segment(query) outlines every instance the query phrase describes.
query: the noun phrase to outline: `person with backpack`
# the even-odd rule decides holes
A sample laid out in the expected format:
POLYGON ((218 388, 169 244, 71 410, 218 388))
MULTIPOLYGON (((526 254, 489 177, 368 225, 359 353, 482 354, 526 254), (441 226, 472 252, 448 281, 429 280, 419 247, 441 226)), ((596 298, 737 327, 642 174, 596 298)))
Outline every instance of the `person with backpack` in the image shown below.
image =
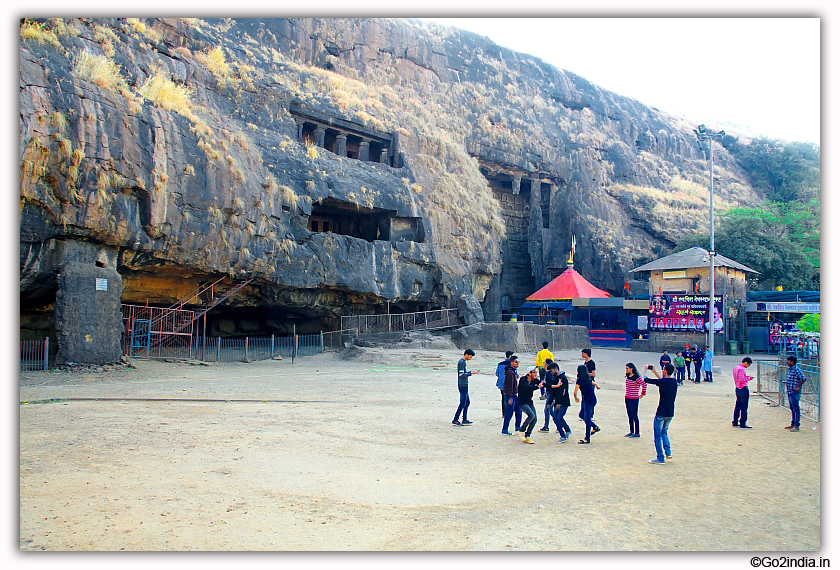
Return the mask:
POLYGON ((505 374, 505 370, 510 363, 510 358, 513 354, 513 352, 509 350, 505 352, 505 358, 506 359, 497 364, 496 373, 497 380, 496 385, 501 394, 501 409, 502 417, 505 417, 506 405, 506 400, 504 392, 505 374))
POLYGON ((686 369, 686 362, 681 352, 677 352, 674 357, 673 363, 675 367, 676 373, 676 378, 679 385, 683 385, 685 379, 686 369))

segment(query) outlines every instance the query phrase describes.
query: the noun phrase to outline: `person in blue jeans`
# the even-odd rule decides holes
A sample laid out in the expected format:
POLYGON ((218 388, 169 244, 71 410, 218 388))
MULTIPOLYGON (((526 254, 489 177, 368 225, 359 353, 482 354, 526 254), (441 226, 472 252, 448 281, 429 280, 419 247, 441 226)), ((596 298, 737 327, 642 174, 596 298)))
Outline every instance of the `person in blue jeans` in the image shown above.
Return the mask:
POLYGON ((467 413, 470 402, 468 391, 468 382, 471 375, 477 373, 477 370, 467 371, 467 362, 475 356, 475 352, 471 349, 466 349, 463 358, 458 361, 458 387, 460 395, 460 401, 453 420, 452 424, 456 426, 469 425, 473 423, 467 419, 467 413), (463 420, 459 422, 459 417, 463 411, 463 420))
POLYGON ((559 370, 559 366, 556 362, 552 362, 548 367, 547 382, 553 382, 553 419, 562 438, 557 443, 563 443, 567 441, 572 431, 570 427, 564 418, 566 412, 570 406, 569 383, 565 373, 559 370))
POLYGON ((575 401, 582 404, 582 414, 586 427, 586 431, 584 439, 579 440, 578 444, 589 444, 591 434, 601 430, 593 421, 594 410, 597 403, 597 399, 595 395, 595 388, 600 389, 600 387, 590 375, 589 368, 585 365, 579 365, 577 369, 577 377, 574 395, 575 401))
POLYGON ((646 369, 656 376, 653 378, 645 377, 644 382, 658 386, 660 395, 659 403, 654 420, 654 442, 658 458, 648 461, 652 464, 663 465, 672 457, 672 453, 668 430, 674 415, 675 401, 678 387, 677 380, 673 378, 674 366, 670 363, 665 365, 662 377, 652 365, 647 365, 646 369))
POLYGON ((505 371, 506 375, 503 391, 506 399, 506 411, 503 423, 502 432, 503 435, 514 435, 508 430, 511 418, 515 415, 515 431, 520 431, 522 413, 518 406, 518 380, 517 369, 519 365, 519 360, 517 355, 511 355, 510 362, 505 371))
POLYGON ((792 432, 796 432, 800 431, 800 420, 801 416, 800 407, 800 400, 803 386, 807 379, 804 373, 797 364, 798 360, 796 356, 788 356, 786 361, 789 368, 788 374, 786 382, 788 400, 792 416, 791 424, 785 428, 792 432))

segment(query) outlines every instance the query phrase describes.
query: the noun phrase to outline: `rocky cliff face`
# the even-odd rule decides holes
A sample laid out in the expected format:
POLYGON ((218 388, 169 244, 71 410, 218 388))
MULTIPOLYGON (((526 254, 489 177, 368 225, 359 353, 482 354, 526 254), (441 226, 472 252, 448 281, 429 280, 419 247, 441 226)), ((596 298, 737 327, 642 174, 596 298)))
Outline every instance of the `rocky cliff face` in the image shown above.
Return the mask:
MULTIPOLYGON (((525 55, 513 52, 473 34, 406 21, 361 19, 128 19, 51 20, 22 24, 20 53, 21 301, 24 311, 54 303, 60 241, 80 239, 116 252, 124 302, 171 304, 200 284, 228 274, 229 280, 256 279, 227 303, 249 319, 280 332, 291 322, 312 330, 336 328, 340 314, 378 312, 386 299, 399 311, 456 305, 463 297, 477 297, 489 318, 518 303, 564 268, 572 234, 577 237, 576 269, 596 285, 619 294, 628 271, 707 221, 707 163, 687 124, 525 55)), ((757 203, 755 194, 723 148, 715 149, 718 205, 757 203)))

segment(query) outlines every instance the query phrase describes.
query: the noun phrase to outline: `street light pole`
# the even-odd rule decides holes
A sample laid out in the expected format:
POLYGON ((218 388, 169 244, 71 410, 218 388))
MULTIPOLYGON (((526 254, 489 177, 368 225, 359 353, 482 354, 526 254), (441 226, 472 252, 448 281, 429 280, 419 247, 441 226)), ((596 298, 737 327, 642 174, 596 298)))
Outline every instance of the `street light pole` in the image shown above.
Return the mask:
POLYGON ((709 252, 710 272, 710 294, 708 314, 709 331, 708 334, 708 346, 714 355, 714 308, 715 286, 715 264, 714 259, 716 254, 715 249, 714 230, 714 176, 713 172, 714 164, 713 141, 715 139, 722 140, 725 135, 725 131, 713 132, 708 131, 705 125, 700 124, 694 131, 699 141, 703 142, 708 141, 709 147, 710 197, 710 248, 709 252))

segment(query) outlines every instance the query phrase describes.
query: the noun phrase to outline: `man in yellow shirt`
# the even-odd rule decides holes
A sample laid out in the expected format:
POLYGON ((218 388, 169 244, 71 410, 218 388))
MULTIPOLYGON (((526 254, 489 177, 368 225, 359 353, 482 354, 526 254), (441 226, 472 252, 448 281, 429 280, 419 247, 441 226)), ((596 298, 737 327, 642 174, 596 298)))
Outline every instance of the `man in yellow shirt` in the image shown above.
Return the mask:
MULTIPOLYGON (((547 363, 546 360, 554 361, 554 356, 552 352, 548 350, 548 341, 542 343, 543 349, 537 353, 536 365, 539 369, 540 381, 542 382, 545 380, 547 363)), ((546 400, 545 388, 541 387, 541 400, 546 400)))

